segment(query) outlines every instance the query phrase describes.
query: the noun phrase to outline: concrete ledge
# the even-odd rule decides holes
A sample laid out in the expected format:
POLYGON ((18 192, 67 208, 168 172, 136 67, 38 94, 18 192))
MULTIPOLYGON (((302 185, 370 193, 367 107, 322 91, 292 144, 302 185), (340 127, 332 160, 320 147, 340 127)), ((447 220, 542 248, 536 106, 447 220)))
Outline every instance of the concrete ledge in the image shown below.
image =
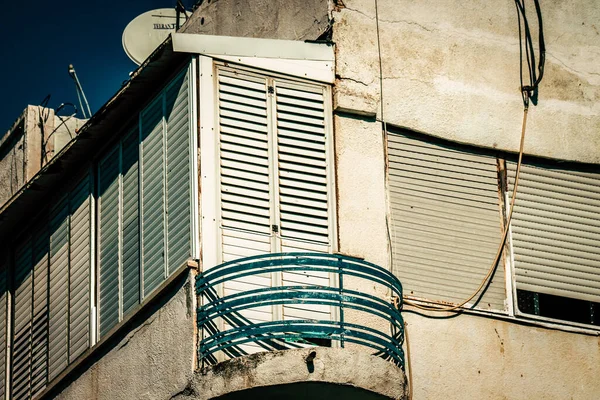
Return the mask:
MULTIPOLYGON (((261 394, 260 398, 266 398, 270 388, 277 387, 276 392, 280 395, 285 393, 286 384, 297 396, 299 391, 311 392, 317 382, 322 390, 325 386, 329 395, 337 390, 347 393, 354 390, 354 396, 349 397, 380 399, 407 399, 407 384, 404 372, 392 363, 364 352, 347 349, 315 347, 310 348, 259 353, 222 362, 214 366, 208 367, 196 372, 187 388, 172 399, 213 399, 221 397, 225 399, 248 398, 261 394)), ((309 396, 314 400, 322 396, 309 396)))

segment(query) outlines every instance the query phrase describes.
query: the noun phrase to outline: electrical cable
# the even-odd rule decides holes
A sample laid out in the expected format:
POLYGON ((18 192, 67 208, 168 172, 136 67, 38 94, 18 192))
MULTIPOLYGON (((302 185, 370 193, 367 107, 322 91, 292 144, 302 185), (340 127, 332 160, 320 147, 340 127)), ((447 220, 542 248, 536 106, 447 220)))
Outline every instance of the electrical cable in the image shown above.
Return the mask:
POLYGON ((410 353, 410 349, 409 336, 407 326, 408 328, 408 323, 404 321, 404 332, 406 347, 406 366, 408 370, 408 399, 412 400, 413 396, 413 388, 412 371, 412 367, 410 353))
POLYGON ((404 299, 404 303, 419 309, 427 311, 445 312, 458 310, 475 298, 486 285, 496 269, 506 242, 512 218, 517 192, 522 162, 529 104, 530 100, 537 105, 537 100, 538 88, 544 73, 545 55, 545 46, 541 10, 539 4, 539 0, 534 0, 538 22, 539 34, 539 49, 540 55, 537 67, 539 75, 536 76, 535 63, 535 53, 529 25, 526 14, 524 0, 515 0, 517 10, 520 54, 520 72, 521 92, 524 108, 518 160, 513 191, 508 215, 499 247, 493 262, 481 283, 474 293, 465 300, 456 305, 445 307, 434 305, 422 305, 408 299, 404 299), (525 51, 529 77, 529 85, 523 85, 523 32, 525 33, 525 51), (521 26, 521 21, 523 21, 523 31, 521 26))
POLYGON ((68 132, 71 140, 73 139, 73 135, 70 130, 66 123, 77 114, 77 107, 72 103, 63 103, 56 108, 55 114, 62 122, 56 127, 53 130, 48 136, 42 144, 42 148, 45 154, 45 149, 51 137, 64 125, 66 126, 68 132), (66 106, 70 106, 74 108, 74 113, 68 116, 64 120, 62 116, 57 115, 60 110, 66 106))

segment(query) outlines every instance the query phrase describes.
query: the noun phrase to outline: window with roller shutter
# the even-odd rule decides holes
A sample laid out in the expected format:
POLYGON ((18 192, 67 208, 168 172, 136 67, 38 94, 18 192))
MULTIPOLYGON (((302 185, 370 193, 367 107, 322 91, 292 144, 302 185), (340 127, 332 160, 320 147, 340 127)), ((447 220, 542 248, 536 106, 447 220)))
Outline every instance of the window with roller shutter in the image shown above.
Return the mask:
MULTIPOLYGON (((255 71, 217 65, 218 138, 217 149, 219 164, 219 263, 250 256, 272 252, 313 251, 333 252, 335 244, 333 217, 333 190, 331 152, 331 129, 329 117, 330 89, 327 85, 305 82, 280 76, 264 75, 255 71)), ((247 277, 224 282, 223 295, 274 285, 329 285, 329 276, 316 273, 312 275, 289 273, 247 277)), ((282 306, 251 309, 244 313, 248 323, 272 320, 274 314, 279 318, 298 318, 331 319, 329 307, 282 306)))
MULTIPOLYGON (((561 165, 547 161, 527 162, 521 168, 518 190, 511 227, 511 237, 514 262, 514 276, 518 310, 520 313, 587 324, 600 325, 600 172, 597 167, 581 165, 561 165)), ((508 194, 512 196, 516 167, 515 161, 508 161, 507 168, 509 189, 508 194)))
MULTIPOLYGON (((456 304, 469 297, 477 288, 486 275, 500 243, 502 231, 502 218, 498 174, 498 161, 495 155, 466 147, 411 134, 405 131, 394 131, 388 133, 387 144, 389 168, 388 176, 393 264, 393 272, 400 278, 406 293, 413 297, 456 304)), ((505 310, 505 300, 506 296, 503 263, 501 263, 476 307, 484 309, 505 310)))
MULTIPOLYGON (((392 129, 387 140, 389 171, 388 177, 392 248, 394 273, 400 278, 407 293, 416 298, 436 302, 458 303, 469 297, 483 280, 498 247, 513 191, 516 169, 515 157, 439 140, 408 132, 392 129)), ((600 174, 598 166, 540 160, 526 156, 522 165, 517 196, 506 249, 510 250, 497 268, 490 283, 485 287, 475 308, 505 311, 504 299, 514 295, 515 309, 506 311, 521 316, 591 325, 600 325, 600 221, 600 174), (506 283, 504 265, 508 266, 510 281, 506 283)))

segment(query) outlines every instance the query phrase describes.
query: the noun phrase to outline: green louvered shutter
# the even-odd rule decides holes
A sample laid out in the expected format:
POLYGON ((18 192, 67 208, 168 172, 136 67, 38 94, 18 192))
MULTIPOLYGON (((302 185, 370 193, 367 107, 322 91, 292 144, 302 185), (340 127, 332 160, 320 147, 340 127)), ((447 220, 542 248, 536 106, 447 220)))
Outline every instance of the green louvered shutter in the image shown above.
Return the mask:
POLYGON ((36 236, 23 240, 14 253, 15 265, 14 285, 15 289, 14 306, 14 322, 12 365, 12 395, 14 399, 31 398, 44 390, 48 381, 47 366, 48 333, 48 232, 46 225, 36 229, 36 236))
POLYGON ((120 295, 119 280, 119 176, 119 150, 118 146, 99 162, 98 174, 99 200, 98 204, 99 220, 99 253, 98 257, 99 279, 99 332, 101 338, 114 326, 120 321, 119 304, 120 295))
POLYGON ((49 233, 48 226, 46 225, 39 228, 33 242, 33 313, 32 336, 32 358, 31 377, 32 397, 44 390, 48 382, 48 371, 47 367, 48 355, 48 327, 49 320, 48 309, 49 305, 48 298, 49 260, 49 233))
POLYGON ((6 366, 7 334, 8 332, 7 328, 9 321, 7 318, 8 296, 7 273, 9 266, 9 264, 6 253, 0 255, 1 259, 0 266, 0 399, 4 399, 6 394, 6 366))
POLYGON ((91 183, 90 175, 86 175, 71 192, 69 196, 70 218, 69 245, 69 364, 90 347, 90 290, 91 256, 91 183))
POLYGON ((11 389, 13 399, 26 399, 30 397, 31 377, 30 373, 31 363, 31 342, 32 308, 33 269, 32 256, 32 238, 27 239, 16 248, 14 258, 14 279, 13 283, 14 291, 14 302, 13 304, 14 316, 12 340, 12 361, 11 376, 12 380, 11 389))
POLYGON ((69 276, 69 211, 68 200, 65 196, 51 211, 50 218, 50 281, 49 286, 50 290, 49 297, 49 358, 48 363, 49 381, 65 369, 69 362, 68 352, 69 276))
MULTIPOLYGON (((517 196, 511 226, 512 245, 514 256, 516 289, 593 302, 600 304, 600 172, 569 169, 556 165, 541 163, 523 163, 521 170, 517 196)), ((516 169, 516 162, 507 162, 509 196, 512 194, 516 169)))
POLYGON ((192 213, 191 173, 192 171, 191 152, 196 150, 191 148, 191 120, 190 73, 186 69, 167 88, 165 93, 166 99, 165 113, 166 125, 166 161, 167 169, 166 173, 167 187, 167 243, 168 265, 167 275, 171 274, 185 262, 191 255, 191 247, 192 239, 191 235, 192 213))
MULTIPOLYGON (((456 303, 464 301, 476 290, 488 271, 499 246, 502 232, 499 199, 499 186, 497 160, 495 156, 474 151, 461 146, 398 133, 389 133, 387 142, 389 162, 389 199, 392 221, 391 234, 393 257, 393 271, 403 284, 405 294, 428 300, 456 303)), ((504 269, 502 261, 477 307, 485 309, 504 310, 505 290, 504 269)))
POLYGON ((104 336, 191 256, 192 208, 191 177, 191 111, 189 69, 185 70, 175 79, 139 114, 139 128, 131 129, 100 162, 98 167, 99 185, 99 250, 100 300, 99 321, 100 337, 104 336))
POLYGON ((123 139, 121 148, 122 202, 121 210, 122 258, 122 312, 124 316, 140 303, 140 254, 139 231, 139 184, 138 156, 139 150, 137 128, 123 139))
POLYGON ((164 105, 164 96, 160 95, 148 106, 142 111, 140 124, 142 145, 142 169, 141 173, 142 179, 142 245, 143 291, 144 297, 156 289, 165 278, 166 263, 165 232, 165 204, 164 123, 163 115, 164 105))

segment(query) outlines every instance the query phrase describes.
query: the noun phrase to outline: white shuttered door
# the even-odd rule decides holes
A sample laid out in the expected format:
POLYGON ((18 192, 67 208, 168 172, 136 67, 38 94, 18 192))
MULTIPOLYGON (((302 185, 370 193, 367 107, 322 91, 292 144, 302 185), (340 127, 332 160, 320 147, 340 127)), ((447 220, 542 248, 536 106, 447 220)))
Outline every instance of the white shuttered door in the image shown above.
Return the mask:
MULTIPOLYGON (((521 169, 517 198, 515 204, 511 228, 515 267, 516 289, 595 302, 600 302, 600 172, 581 172, 542 165, 523 165, 521 169)), ((516 163, 508 163, 509 194, 512 194, 516 167, 516 163)))
MULTIPOLYGON (((331 237, 331 220, 329 216, 331 187, 328 176, 331 166, 328 162, 328 129, 325 116, 326 94, 325 87, 275 80, 276 104, 277 138, 278 207, 279 205, 278 223, 281 233, 281 251, 286 252, 311 251, 328 253, 332 252, 331 237)), ((329 306, 314 305, 309 308, 295 305, 283 305, 283 319, 309 319, 326 320, 330 319, 331 311, 329 306)), ((330 276, 323 272, 302 272, 294 273, 284 272, 282 276, 284 286, 298 286, 309 285, 330 286, 330 276)))
MULTIPOLYGON (((322 85, 300 83, 230 68, 219 65, 217 72, 220 186, 220 262, 273 252, 309 251, 332 252, 333 225, 331 216, 332 186, 327 176, 331 173, 329 161, 330 127, 326 124, 325 111, 330 100, 328 88, 322 85)), ((230 280, 224 284, 223 295, 277 285, 329 285, 329 276, 317 274, 310 275, 285 273, 245 277, 241 279, 230 280)), ((248 324, 280 319, 331 319, 329 307, 267 307, 250 309, 241 314, 248 324)), ((247 346, 243 349, 252 352, 261 349, 247 346)))
MULTIPOLYGON (((221 212, 221 262, 267 253, 272 250, 269 150, 269 125, 267 115, 267 96, 266 79, 248 74, 240 74, 226 68, 219 70, 218 79, 219 145, 221 212)), ((271 286, 271 274, 257 275, 227 281, 223 286, 223 296, 239 292, 271 286)), ((237 324, 245 324, 258 323, 272 320, 272 307, 266 306, 243 311, 237 324)), ((259 349, 249 345, 241 347, 244 351, 253 352, 259 349)), ((223 328, 228 329, 229 323, 223 328)))

